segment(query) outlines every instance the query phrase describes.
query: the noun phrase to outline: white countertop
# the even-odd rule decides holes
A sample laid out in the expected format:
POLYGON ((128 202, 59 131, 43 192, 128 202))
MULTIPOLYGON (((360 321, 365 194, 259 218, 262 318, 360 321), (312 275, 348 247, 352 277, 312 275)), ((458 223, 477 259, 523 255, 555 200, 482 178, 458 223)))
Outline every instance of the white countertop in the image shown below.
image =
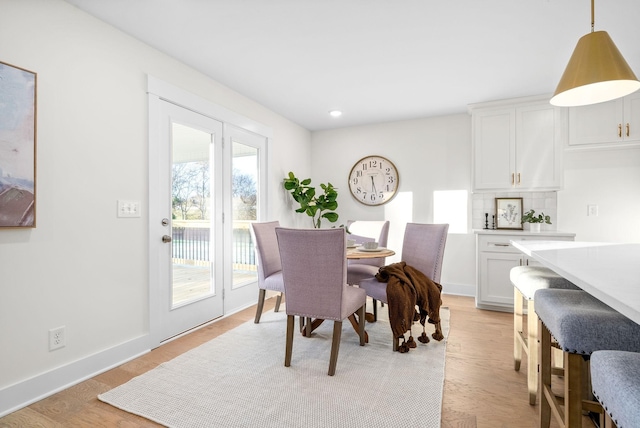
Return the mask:
POLYGON ((523 241, 511 240, 512 245, 528 256, 536 260, 545 266, 553 270, 603 302, 629 318, 640 324, 640 244, 623 244, 571 241, 523 241))

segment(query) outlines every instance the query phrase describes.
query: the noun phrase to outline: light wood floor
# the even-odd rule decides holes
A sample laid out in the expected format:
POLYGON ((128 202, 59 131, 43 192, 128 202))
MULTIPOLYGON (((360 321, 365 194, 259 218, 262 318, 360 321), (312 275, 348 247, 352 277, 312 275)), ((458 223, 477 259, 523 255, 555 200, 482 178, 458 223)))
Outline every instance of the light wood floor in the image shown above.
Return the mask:
MULTIPOLYGON (((513 345, 512 326, 513 314, 479 310, 475 308, 473 298, 443 295, 443 304, 451 309, 451 327, 447 345, 446 368, 442 415, 442 428, 522 428, 537 427, 537 416, 538 406, 529 406, 526 384, 526 358, 522 363, 521 372, 514 372, 512 353, 513 345)), ((220 320, 162 346, 139 358, 29 406, 0 419, 0 427, 120 427, 125 428, 148 427, 159 427, 155 423, 114 408, 97 400, 97 395, 119 385, 165 361, 169 360, 253 318, 256 306, 220 320)), ((276 299, 269 299, 265 304, 265 309, 272 309, 276 299)), ((594 427, 590 420, 584 418, 583 427, 594 427)), ((418 413, 420 409, 406 409, 418 413)), ((552 421, 552 427, 558 426, 552 421)))

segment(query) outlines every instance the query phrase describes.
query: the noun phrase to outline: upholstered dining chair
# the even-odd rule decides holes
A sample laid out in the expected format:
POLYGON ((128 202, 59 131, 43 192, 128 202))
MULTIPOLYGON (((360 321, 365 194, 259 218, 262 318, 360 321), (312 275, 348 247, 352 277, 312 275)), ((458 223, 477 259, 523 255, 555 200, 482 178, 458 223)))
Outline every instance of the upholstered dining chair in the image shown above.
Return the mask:
POLYGON ((346 281, 346 235, 344 229, 294 229, 278 227, 276 232, 280 254, 286 299, 287 327, 286 337, 285 366, 291 365, 295 316, 334 321, 332 341, 328 374, 332 377, 335 373, 342 329, 342 321, 358 311, 358 330, 361 346, 365 345, 365 313, 366 295, 364 290, 348 285, 346 281))
POLYGON ((275 306, 274 311, 278 313, 281 302, 284 286, 281 269, 280 255, 278 249, 278 244, 275 230, 279 225, 278 221, 262 222, 251 223, 251 228, 254 240, 255 251, 257 259, 258 281, 259 293, 256 313, 254 322, 259 323, 264 306, 264 302, 267 290, 279 292, 275 306))
MULTIPOLYGON (((374 241, 378 243, 380 247, 386 247, 388 238, 389 226, 389 221, 356 221, 348 220, 347 225, 349 233, 346 238, 355 240, 357 244, 374 241)), ((374 277, 380 267, 384 265, 385 261, 383 256, 378 258, 348 260, 347 273, 347 283, 353 285, 358 284, 363 279, 374 277)))
MULTIPOLYGON (((430 224, 408 223, 405 229, 401 260, 423 273, 434 282, 440 283, 443 259, 449 224, 430 224)), ((387 304, 386 282, 379 282, 376 278, 362 279, 359 284, 373 300, 373 310, 374 320, 377 320, 377 300, 387 304)), ((397 350, 397 339, 394 337, 394 350, 397 350)))

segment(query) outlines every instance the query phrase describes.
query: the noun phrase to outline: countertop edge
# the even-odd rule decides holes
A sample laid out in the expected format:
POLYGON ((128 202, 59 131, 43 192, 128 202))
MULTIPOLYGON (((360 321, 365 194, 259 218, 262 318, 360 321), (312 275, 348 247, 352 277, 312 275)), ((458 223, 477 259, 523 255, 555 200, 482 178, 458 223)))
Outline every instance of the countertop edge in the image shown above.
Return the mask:
POLYGON ((574 237, 577 235, 575 233, 559 231, 551 231, 531 232, 527 230, 499 230, 473 229, 473 233, 480 235, 498 235, 521 236, 553 236, 570 237, 574 237))

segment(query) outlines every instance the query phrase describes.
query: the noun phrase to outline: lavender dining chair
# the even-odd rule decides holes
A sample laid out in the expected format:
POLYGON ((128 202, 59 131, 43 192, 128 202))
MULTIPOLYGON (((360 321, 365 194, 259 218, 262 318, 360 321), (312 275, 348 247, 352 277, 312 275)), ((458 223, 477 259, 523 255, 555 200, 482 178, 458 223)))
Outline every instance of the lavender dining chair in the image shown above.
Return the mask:
POLYGON ((254 322, 259 323, 263 310, 266 290, 280 292, 278 293, 274 311, 278 313, 281 302, 284 286, 281 269, 281 262, 275 230, 279 225, 278 221, 271 222, 251 223, 251 227, 257 260, 259 294, 256 313, 254 322))
MULTIPOLYGON (((434 282, 440 283, 443 259, 449 224, 429 224, 407 223, 405 230, 401 260, 424 274, 434 282)), ((375 278, 361 280, 359 284, 373 300, 373 310, 374 320, 377 320, 377 300, 388 304, 386 291, 387 283, 379 281, 375 278)), ((397 339, 394 337, 394 350, 397 350, 397 339)))
POLYGON ((332 229, 294 229, 278 227, 276 232, 280 254, 286 299, 287 324, 285 358, 285 367, 291 365, 295 316, 334 321, 329 369, 328 374, 332 377, 335 373, 342 329, 342 321, 358 311, 358 331, 361 346, 365 345, 365 313, 366 295, 364 290, 348 285, 346 281, 346 234, 342 228, 332 229))

